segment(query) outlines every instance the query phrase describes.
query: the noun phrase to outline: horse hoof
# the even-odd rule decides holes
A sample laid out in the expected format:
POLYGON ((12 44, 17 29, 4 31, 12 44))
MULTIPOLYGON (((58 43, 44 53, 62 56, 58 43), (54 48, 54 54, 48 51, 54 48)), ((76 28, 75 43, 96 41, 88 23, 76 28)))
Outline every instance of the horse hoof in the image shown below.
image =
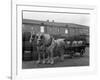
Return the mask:
POLYGON ((50 64, 54 64, 54 61, 51 61, 50 64))
POLYGON ((45 64, 45 61, 41 62, 44 64, 45 64))
POLYGON ((48 60, 47 63, 48 65, 50 62, 50 60, 48 60))
POLYGON ((40 64, 40 61, 35 62, 38 64, 40 64))

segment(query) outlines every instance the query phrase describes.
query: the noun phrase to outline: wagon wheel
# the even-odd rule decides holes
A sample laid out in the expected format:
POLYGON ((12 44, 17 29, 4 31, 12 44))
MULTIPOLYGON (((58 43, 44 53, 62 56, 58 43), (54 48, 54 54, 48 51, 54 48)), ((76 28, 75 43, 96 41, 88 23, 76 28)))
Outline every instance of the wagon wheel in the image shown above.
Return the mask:
POLYGON ((85 51, 83 48, 80 53, 81 58, 82 57, 85 51))

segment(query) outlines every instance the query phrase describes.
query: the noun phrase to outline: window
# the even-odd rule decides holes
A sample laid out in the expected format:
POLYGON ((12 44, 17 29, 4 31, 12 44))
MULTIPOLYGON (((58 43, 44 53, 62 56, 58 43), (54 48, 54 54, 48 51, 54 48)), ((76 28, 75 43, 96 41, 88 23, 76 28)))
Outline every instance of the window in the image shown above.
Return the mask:
POLYGON ((40 32, 44 32, 44 26, 41 26, 40 28, 40 32))
POLYGON ((32 30, 35 28, 31 27, 31 31, 32 30))
POLYGON ((68 29, 65 29, 65 34, 68 34, 68 29))
POLYGON ((59 28, 58 27, 58 32, 60 32, 59 28))

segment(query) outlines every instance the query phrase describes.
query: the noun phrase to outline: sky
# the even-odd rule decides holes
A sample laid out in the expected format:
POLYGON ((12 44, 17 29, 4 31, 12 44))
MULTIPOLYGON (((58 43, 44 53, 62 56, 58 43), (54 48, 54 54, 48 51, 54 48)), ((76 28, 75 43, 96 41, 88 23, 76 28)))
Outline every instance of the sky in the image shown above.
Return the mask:
POLYGON ((23 11, 23 19, 27 19, 40 20, 47 21, 48 19, 51 23, 53 19, 55 22, 59 22, 70 23, 74 23, 84 25, 89 26, 90 22, 90 15, 88 14, 75 14, 61 13, 53 13, 39 12, 33 12, 23 11))

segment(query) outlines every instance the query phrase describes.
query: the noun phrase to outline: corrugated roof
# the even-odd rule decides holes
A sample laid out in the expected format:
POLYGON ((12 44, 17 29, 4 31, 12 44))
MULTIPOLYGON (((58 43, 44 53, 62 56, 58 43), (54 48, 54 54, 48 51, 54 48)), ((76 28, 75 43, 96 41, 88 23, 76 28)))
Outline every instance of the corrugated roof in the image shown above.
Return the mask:
POLYGON ((88 26, 77 24, 71 23, 67 23, 55 22, 44 21, 36 20, 27 19, 23 19, 22 22, 24 24, 36 24, 41 25, 43 22, 44 25, 51 26, 56 26, 60 27, 58 26, 67 27, 80 28, 90 28, 88 26))

